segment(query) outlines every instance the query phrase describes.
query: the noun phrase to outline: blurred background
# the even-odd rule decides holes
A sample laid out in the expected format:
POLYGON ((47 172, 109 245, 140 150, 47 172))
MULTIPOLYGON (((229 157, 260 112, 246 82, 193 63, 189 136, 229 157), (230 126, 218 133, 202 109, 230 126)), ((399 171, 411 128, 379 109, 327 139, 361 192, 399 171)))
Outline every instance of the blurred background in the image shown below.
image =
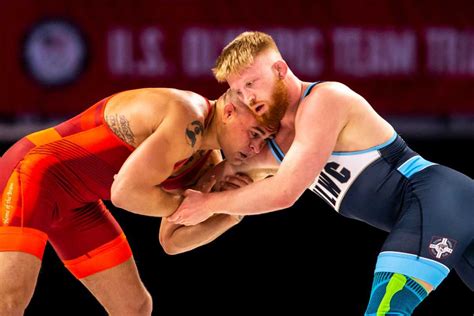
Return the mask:
MULTIPOLYGON (((211 99, 217 97, 226 89, 226 85, 216 83, 210 70, 217 56, 226 43, 244 30, 258 30, 270 33, 277 42, 285 59, 298 77, 307 81, 334 80, 343 82, 366 98, 376 110, 389 120, 414 149, 427 159, 450 166, 472 177, 474 173, 471 150, 474 138, 474 5, 473 1, 407 0, 352 1, 348 0, 281 1, 145 0, 0 0, 0 148, 2 153, 15 141, 30 132, 51 126, 76 114, 104 97, 120 91, 142 87, 171 87, 195 91, 211 99)), ((283 313, 289 315, 362 315, 369 297, 375 260, 386 234, 364 224, 343 218, 307 192, 294 207, 280 212, 248 218, 212 244, 183 255, 169 256, 164 254, 157 241, 159 219, 141 217, 110 207, 129 238, 142 278, 153 296, 157 315, 210 315, 283 313)), ((47 248, 36 292, 26 315, 102 315, 106 314, 91 295, 64 269, 51 248, 47 248)), ((474 295, 452 272, 445 281, 416 311, 414 315, 474 315, 474 295)))

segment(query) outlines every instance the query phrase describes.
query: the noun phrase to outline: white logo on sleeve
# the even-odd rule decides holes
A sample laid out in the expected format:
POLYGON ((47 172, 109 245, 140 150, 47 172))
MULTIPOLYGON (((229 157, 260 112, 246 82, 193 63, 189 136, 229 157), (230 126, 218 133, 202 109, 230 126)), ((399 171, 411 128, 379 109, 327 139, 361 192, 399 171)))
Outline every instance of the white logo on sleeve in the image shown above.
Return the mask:
POLYGON ((442 259, 448 256, 453 252, 456 241, 447 238, 441 237, 433 237, 429 246, 430 253, 436 258, 438 259, 442 259))

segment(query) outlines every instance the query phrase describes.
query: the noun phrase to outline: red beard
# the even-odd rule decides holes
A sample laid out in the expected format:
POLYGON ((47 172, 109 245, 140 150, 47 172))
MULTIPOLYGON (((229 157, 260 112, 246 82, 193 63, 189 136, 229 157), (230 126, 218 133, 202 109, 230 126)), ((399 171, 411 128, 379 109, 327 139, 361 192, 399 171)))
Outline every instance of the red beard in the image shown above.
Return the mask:
POLYGON ((271 103, 267 111, 261 115, 257 117, 258 122, 269 129, 275 131, 280 127, 280 122, 285 114, 287 109, 289 105, 288 96, 288 92, 287 88, 282 80, 276 79, 271 99, 271 103))

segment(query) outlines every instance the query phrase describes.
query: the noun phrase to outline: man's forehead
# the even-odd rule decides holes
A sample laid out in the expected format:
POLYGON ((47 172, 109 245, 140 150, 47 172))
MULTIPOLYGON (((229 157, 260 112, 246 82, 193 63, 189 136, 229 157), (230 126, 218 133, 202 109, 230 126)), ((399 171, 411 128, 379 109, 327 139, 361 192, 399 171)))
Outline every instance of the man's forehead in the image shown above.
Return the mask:
POLYGON ((258 76, 261 71, 258 66, 259 65, 252 64, 252 65, 238 71, 233 74, 231 74, 227 77, 227 81, 232 88, 232 84, 237 84, 241 82, 249 80, 252 77, 258 76))

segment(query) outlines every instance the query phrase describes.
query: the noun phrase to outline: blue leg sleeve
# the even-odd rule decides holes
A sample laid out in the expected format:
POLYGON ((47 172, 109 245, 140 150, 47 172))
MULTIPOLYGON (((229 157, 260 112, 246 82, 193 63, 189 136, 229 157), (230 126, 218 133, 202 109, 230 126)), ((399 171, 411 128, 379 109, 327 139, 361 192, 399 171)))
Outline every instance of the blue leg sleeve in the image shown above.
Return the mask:
POLYGON ((408 276, 402 274, 389 272, 375 272, 371 295, 365 316, 385 316, 383 315, 400 316, 411 315, 415 308, 428 294, 424 287, 416 281, 408 276))

